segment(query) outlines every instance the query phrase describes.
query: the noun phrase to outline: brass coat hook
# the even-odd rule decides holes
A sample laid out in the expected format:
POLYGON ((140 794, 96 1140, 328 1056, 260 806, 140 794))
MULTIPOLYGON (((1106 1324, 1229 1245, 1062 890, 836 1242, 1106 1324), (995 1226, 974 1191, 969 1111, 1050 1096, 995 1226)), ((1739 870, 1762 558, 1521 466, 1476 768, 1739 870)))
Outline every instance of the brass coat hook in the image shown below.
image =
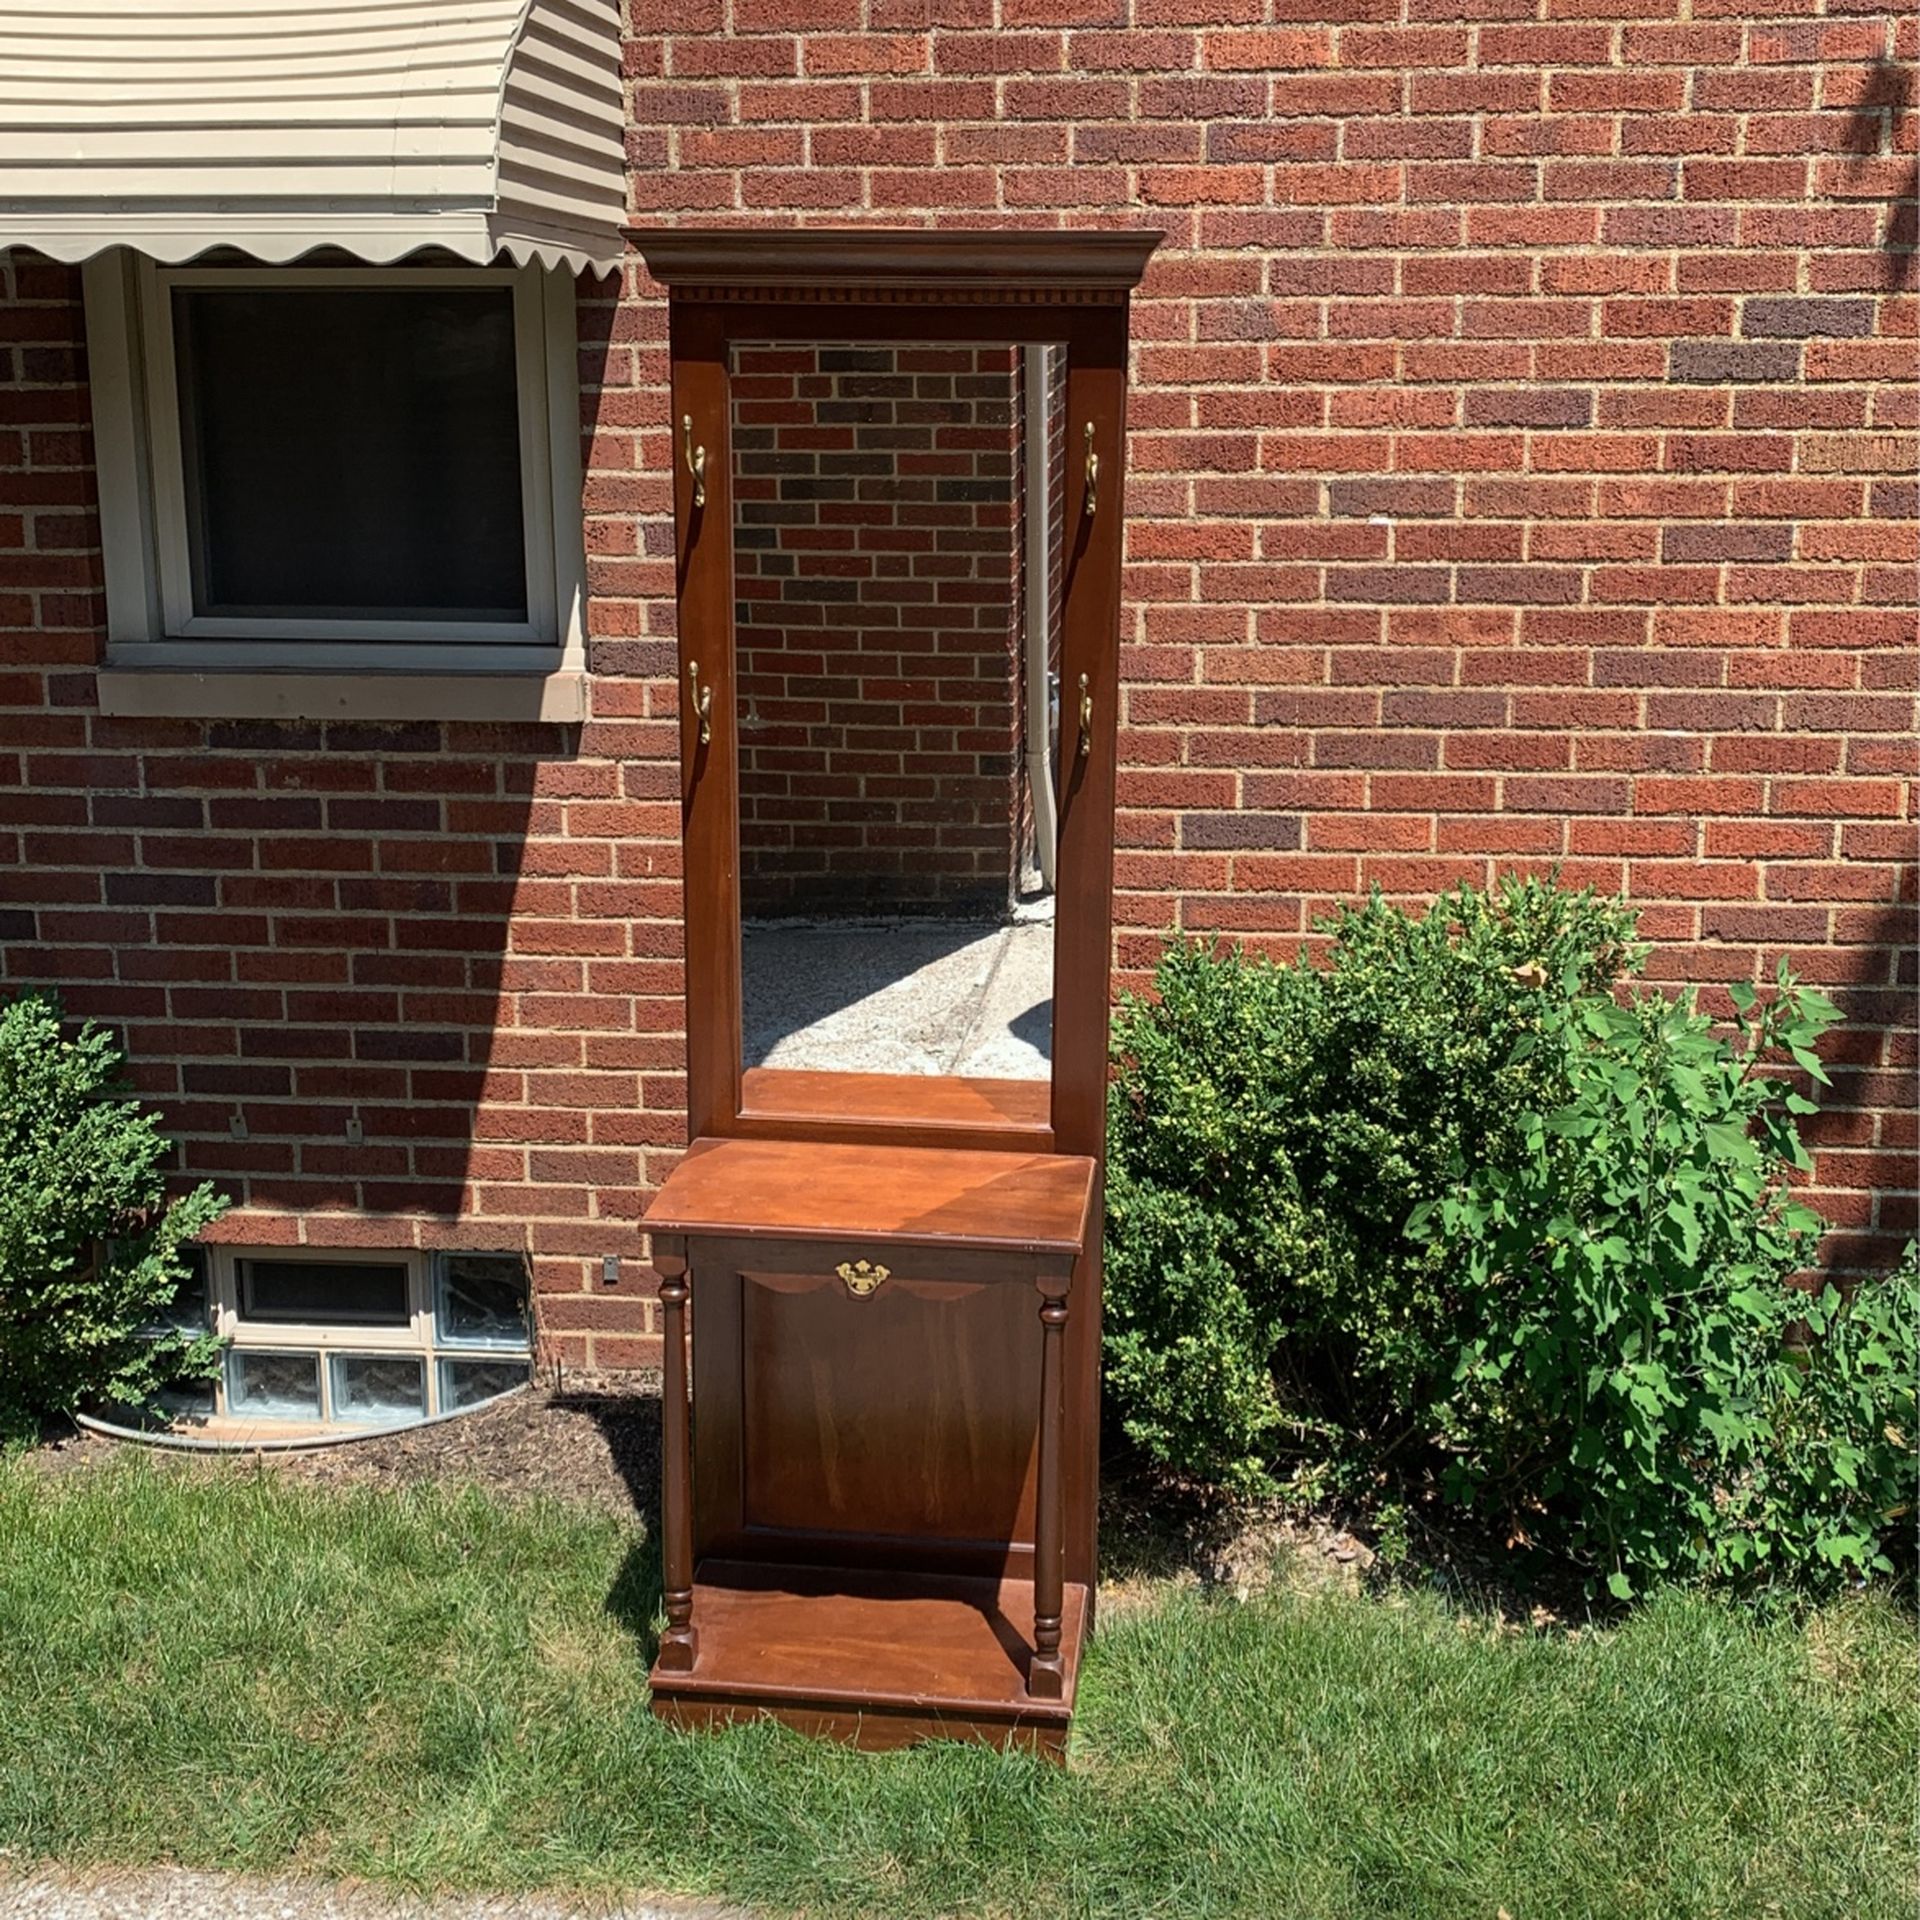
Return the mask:
POLYGON ((701 688, 698 660, 689 660, 687 671, 691 703, 697 724, 698 741, 702 745, 710 744, 712 732, 711 713, 712 687, 701 688))
POLYGON ((707 502, 705 474, 707 455, 704 445, 695 446, 692 432, 693 424, 691 414, 684 414, 681 421, 685 462, 692 479, 692 503, 695 508, 703 508, 707 502))
POLYGON ((1090 522, 1097 514, 1100 464, 1098 454, 1094 450, 1095 427, 1090 420, 1084 427, 1085 461, 1085 484, 1084 507, 1085 516, 1090 522))
POLYGON ((1082 673, 1079 677, 1078 737, 1078 752, 1081 757, 1086 757, 1091 751, 1093 705, 1088 674, 1082 673))

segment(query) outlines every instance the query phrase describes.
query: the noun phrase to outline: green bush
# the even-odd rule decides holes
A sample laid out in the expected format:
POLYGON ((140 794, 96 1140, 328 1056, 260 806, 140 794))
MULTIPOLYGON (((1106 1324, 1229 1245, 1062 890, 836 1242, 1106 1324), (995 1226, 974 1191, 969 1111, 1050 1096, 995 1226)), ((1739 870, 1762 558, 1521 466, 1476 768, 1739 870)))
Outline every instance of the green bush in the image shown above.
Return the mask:
POLYGON ((0 1443, 32 1437, 45 1419, 91 1403, 142 1405, 171 1383, 212 1373, 219 1351, 212 1339, 153 1329, 185 1278, 182 1246, 220 1214, 224 1205, 206 1185, 168 1204, 163 1189, 168 1143, 121 1083, 122 1056, 112 1035, 90 1023, 71 1037, 62 1034, 59 1006, 49 996, 29 994, 0 1009, 0 1443))
POLYGON ((1129 1001, 1119 1014, 1110 1116, 1107 1372, 1112 1403, 1128 1435, 1162 1464, 1215 1485, 1452 1502, 1619 1594, 1666 1575, 1815 1584, 1886 1567, 1896 1508, 1912 1490, 1913 1283, 1867 1288, 1852 1305, 1792 1289, 1818 1221, 1783 1193, 1788 1169, 1806 1163, 1792 1117, 1809 1105, 1763 1063, 1784 1053, 1818 1076, 1812 1045, 1833 1010, 1786 978, 1765 1004, 1743 989, 1738 1032, 1720 1032, 1692 999, 1623 987, 1641 957, 1624 905, 1517 880, 1488 895, 1461 889, 1419 921, 1376 899, 1332 919, 1325 963, 1281 965, 1183 945, 1167 951, 1152 1002, 1129 1001))

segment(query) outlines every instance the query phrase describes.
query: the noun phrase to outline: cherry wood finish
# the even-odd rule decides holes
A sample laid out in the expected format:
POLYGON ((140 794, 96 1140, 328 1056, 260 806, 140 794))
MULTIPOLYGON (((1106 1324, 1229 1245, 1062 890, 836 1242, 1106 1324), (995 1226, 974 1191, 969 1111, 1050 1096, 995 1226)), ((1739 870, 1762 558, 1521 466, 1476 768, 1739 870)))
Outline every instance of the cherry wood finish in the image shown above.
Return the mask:
POLYGON ((1095 1580, 1101 1207, 1124 475, 1128 297, 1160 235, 1128 232, 675 229, 631 236, 670 296, 686 919, 690 1149, 648 1211, 667 1347, 663 1512, 666 1627, 653 1675, 656 1712, 690 1725, 761 1713, 872 1746, 955 1732, 1062 1753, 1095 1580), (1060 646, 1062 696, 1051 1083, 742 1069, 730 369, 738 343, 850 344, 1053 343, 1065 347, 1068 439, 1060 646))
POLYGON ((750 1137, 785 1138, 796 1121, 805 1124, 814 1138, 870 1140, 878 1129, 900 1145, 1005 1145, 1019 1150, 1050 1151, 1053 1145, 1050 1081, 814 1071, 760 1067, 743 1072, 740 1112, 733 1132, 750 1137))
POLYGON ((1096 1164, 1088 1157, 730 1138, 697 1141, 661 1187, 646 1218, 654 1236, 706 1234, 740 1239, 858 1241, 881 1247, 951 1243, 961 1248, 1074 1258, 1083 1247, 1096 1164))
POLYGON ((1033 1588, 1024 1580, 925 1575, 905 1589, 893 1575, 822 1574, 760 1563, 717 1560, 705 1565, 693 1602, 704 1628, 701 1672, 653 1674, 655 1711, 681 1725, 706 1726, 772 1714, 799 1729, 883 1750, 934 1736, 1026 1745, 1057 1759, 1063 1757, 1088 1609, 1087 1589, 1069 1584, 1062 1596, 1063 1681, 1058 1698, 1037 1698, 1027 1685, 1034 1628, 1033 1588))

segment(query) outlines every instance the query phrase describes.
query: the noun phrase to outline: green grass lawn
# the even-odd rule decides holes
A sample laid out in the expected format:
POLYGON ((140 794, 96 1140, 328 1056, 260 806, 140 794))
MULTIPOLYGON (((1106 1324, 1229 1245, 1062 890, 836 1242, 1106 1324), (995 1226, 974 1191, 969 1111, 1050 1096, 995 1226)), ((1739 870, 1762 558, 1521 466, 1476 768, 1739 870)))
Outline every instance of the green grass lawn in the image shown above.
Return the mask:
POLYGON ((820 1915, 1428 1920, 1782 1915, 1911 1920, 1916 1653, 1912 1619, 1884 1602, 1841 1604, 1804 1625, 1755 1625, 1707 1601, 1670 1595, 1608 1631, 1516 1635, 1432 1602, 1286 1590, 1242 1604, 1178 1591, 1109 1614, 1087 1666, 1072 1769, 951 1745, 866 1757, 759 1726, 709 1737, 671 1735, 648 1717, 643 1665, 655 1572, 638 1535, 610 1520, 441 1492, 337 1494, 238 1473, 219 1480, 135 1464, 62 1478, 0 1464, 0 1844, 23 1857, 317 1871, 415 1886, 632 1888, 709 1892, 820 1915))

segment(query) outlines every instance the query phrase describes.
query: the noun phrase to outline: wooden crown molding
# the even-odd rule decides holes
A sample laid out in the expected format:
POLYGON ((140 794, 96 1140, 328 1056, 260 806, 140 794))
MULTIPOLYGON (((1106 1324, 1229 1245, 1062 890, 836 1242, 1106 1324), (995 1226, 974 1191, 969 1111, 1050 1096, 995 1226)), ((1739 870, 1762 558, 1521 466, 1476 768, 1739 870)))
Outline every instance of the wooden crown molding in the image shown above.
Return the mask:
POLYGON ((629 227, 626 236, 642 255, 650 273, 676 296, 703 300, 890 304, 916 302, 1024 305, 1122 304, 1165 235, 1147 230, 957 230, 856 228, 717 229, 629 227))

